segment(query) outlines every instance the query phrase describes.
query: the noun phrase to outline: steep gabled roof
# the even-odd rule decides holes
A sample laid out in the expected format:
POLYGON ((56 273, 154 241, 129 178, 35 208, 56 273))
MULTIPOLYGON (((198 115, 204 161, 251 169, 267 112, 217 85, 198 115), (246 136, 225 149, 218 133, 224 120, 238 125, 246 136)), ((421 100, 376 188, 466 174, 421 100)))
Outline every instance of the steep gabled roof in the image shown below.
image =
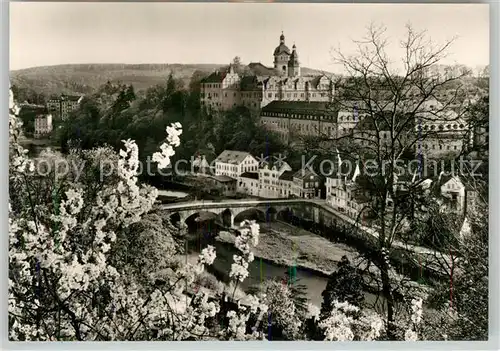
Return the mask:
POLYGON ((442 175, 440 180, 439 185, 442 186, 449 182, 453 180, 457 182, 458 184, 463 186, 464 187, 465 187, 464 182, 459 178, 461 177, 457 176, 446 174, 447 175, 442 175))
POLYGON ((209 76, 201 80, 201 83, 221 83, 224 79, 226 77, 227 73, 226 71, 222 72, 220 71, 216 71, 212 73, 209 76))
POLYGON ((253 74, 259 76, 275 76, 279 74, 279 71, 273 68, 264 66, 264 65, 259 62, 253 62, 248 64, 248 67, 253 74))
POLYGON ((281 174, 281 176, 277 179, 281 180, 288 181, 293 181, 293 176, 294 178, 295 171, 286 171, 281 174))
POLYGON ((245 91, 249 90, 253 90, 257 89, 261 87, 262 83, 258 78, 257 76, 253 75, 251 76, 245 76, 241 78, 240 85, 241 90, 245 91))
POLYGON ((284 168, 291 168, 289 164, 285 161, 280 160, 266 159, 267 160, 263 160, 260 168, 263 169, 266 165, 267 167, 267 168, 271 170, 274 167, 276 167, 276 170, 280 170, 284 168))
POLYGON ((61 100, 76 101, 81 100, 79 99, 83 97, 82 96, 68 95, 61 95, 61 100))
POLYGON ((215 161, 225 163, 240 164, 247 156, 251 156, 250 153, 246 152, 229 150, 225 150, 217 157, 215 161))
POLYGON ((301 169, 293 174, 293 178, 304 179, 312 177, 310 176, 317 177, 319 176, 314 172, 308 169, 301 169))

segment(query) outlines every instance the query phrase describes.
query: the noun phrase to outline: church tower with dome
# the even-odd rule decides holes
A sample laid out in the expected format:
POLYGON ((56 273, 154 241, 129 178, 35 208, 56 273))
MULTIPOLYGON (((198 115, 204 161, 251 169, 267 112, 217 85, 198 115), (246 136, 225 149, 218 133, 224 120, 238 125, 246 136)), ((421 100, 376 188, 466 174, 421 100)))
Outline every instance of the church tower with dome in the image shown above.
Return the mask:
POLYGON ((297 53, 295 43, 292 48, 292 52, 288 63, 288 77, 295 77, 300 76, 300 67, 297 53))
POLYGON ((295 44, 293 52, 286 46, 285 41, 285 37, 282 31, 280 38, 280 44, 275 48, 274 53, 274 69, 281 73, 279 75, 288 76, 295 76, 300 75, 300 70, 298 66, 298 57, 295 50, 295 44), (293 59, 294 56, 297 59, 293 59), (291 59, 294 61, 291 63, 291 59))

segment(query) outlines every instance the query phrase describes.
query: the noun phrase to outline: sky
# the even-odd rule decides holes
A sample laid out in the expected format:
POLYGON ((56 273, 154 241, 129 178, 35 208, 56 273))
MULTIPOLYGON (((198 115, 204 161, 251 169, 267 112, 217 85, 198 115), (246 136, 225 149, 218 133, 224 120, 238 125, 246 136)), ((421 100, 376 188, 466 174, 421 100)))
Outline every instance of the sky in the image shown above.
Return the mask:
POLYGON ((388 51, 391 58, 398 59, 397 45, 404 34, 406 24, 411 23, 416 30, 425 30, 435 43, 439 43, 457 37, 444 64, 460 63, 472 67, 489 64, 489 6, 484 4, 344 4, 168 3, 66 3, 10 2, 10 70, 40 66, 79 63, 229 63, 234 56, 240 56, 243 63, 258 62, 272 66, 272 54, 283 30, 288 47, 296 44, 301 66, 335 72, 332 57, 332 48, 340 48, 343 53, 350 53, 356 48, 352 41, 362 39, 370 22, 387 26, 387 34, 390 44, 388 51))

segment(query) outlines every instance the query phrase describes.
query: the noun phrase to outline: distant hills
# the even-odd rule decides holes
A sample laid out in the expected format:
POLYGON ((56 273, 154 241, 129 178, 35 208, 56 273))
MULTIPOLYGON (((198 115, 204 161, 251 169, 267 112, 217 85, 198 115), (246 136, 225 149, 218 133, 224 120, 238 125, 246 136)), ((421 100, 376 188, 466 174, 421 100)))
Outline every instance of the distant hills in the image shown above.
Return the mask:
MULTIPOLYGON (((225 68, 228 64, 67 64, 65 65, 45 66, 16 70, 10 72, 11 83, 21 88, 29 89, 47 96, 62 94, 89 94, 93 92, 99 87, 107 82, 120 82, 124 84, 132 84, 136 91, 143 90, 155 85, 164 83, 171 72, 176 79, 183 81, 186 87, 195 72, 208 75, 215 70, 225 68)), ((321 74, 322 71, 303 67, 301 70, 303 75, 321 74)))

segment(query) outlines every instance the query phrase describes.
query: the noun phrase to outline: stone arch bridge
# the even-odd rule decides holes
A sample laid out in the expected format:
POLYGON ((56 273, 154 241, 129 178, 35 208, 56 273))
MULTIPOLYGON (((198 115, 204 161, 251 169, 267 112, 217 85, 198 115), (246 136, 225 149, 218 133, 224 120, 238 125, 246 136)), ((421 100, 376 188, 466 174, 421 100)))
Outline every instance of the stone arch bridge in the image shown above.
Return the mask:
MULTIPOLYGON (((222 217, 223 224, 227 227, 233 227, 235 223, 239 223, 237 218, 252 211, 260 214, 262 219, 266 217, 272 219, 276 217, 280 212, 288 210, 292 213, 305 219, 313 221, 317 223, 337 222, 337 220, 354 225, 353 220, 349 218, 344 214, 338 213, 327 207, 322 200, 308 199, 286 199, 266 200, 226 200, 218 202, 210 201, 196 201, 167 204, 161 204, 161 210, 172 219, 172 216, 177 216, 177 219, 185 222, 189 219, 195 219, 202 214, 211 214, 212 218, 222 217)), ((411 252, 415 255, 431 255, 436 258, 436 253, 434 250, 405 243, 394 241, 393 247, 402 249, 411 252)), ((378 237, 378 233, 376 229, 357 224, 355 224, 357 228, 369 236, 378 237)), ((440 253, 445 261, 450 264, 450 258, 447 254, 440 253)), ((428 267, 426 262, 423 267, 428 267)))
POLYGON ((315 205, 318 200, 298 199, 279 199, 275 200, 226 200, 218 202, 208 201, 196 201, 161 205, 162 212, 169 216, 174 222, 179 221, 186 222, 190 219, 203 218, 220 218, 222 223, 227 227, 231 227, 243 220, 256 217, 261 220, 274 220, 280 212, 290 212, 299 214, 303 216, 314 218, 315 213, 314 209, 319 210, 315 205))

